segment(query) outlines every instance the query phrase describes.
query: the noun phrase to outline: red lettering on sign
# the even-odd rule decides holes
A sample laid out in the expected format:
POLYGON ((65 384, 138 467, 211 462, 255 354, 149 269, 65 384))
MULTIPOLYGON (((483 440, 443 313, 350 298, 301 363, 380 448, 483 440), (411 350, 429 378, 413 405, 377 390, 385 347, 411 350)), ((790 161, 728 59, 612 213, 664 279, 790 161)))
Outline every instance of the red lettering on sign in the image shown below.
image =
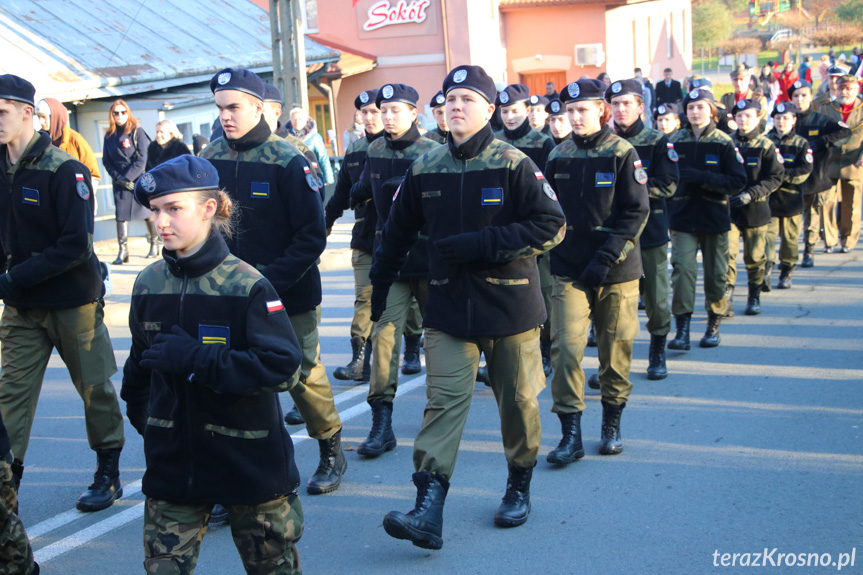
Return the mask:
POLYGON ((387 26, 396 24, 417 23, 421 23, 425 21, 427 15, 426 10, 430 4, 430 0, 414 0, 409 5, 407 0, 399 0, 395 6, 391 6, 389 0, 382 0, 372 5, 368 11, 368 18, 363 27, 364 31, 372 31, 387 26))

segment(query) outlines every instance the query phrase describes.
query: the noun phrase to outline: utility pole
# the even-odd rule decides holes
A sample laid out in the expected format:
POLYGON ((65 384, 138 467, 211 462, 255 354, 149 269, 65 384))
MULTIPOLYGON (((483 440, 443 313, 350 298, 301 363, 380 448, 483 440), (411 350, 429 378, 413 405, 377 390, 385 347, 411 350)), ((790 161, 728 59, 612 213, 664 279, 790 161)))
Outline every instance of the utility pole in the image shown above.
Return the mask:
POLYGON ((301 0, 270 0, 270 19, 272 44, 274 84, 282 93, 284 100, 283 112, 281 120, 285 123, 285 117, 291 108, 298 107, 308 110, 308 96, 302 15, 301 0))

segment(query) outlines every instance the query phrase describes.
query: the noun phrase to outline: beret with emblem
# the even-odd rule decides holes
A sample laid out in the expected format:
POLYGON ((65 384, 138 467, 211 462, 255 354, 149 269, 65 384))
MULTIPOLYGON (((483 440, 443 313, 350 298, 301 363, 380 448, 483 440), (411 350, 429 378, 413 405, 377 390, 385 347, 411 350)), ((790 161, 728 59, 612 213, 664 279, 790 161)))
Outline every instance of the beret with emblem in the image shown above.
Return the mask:
POLYGON ((435 94, 432 98, 430 102, 430 108, 434 109, 441 106, 445 106, 446 100, 442 90, 435 94))
POLYGON ((166 195, 181 192, 201 190, 213 190, 219 188, 219 177, 216 168, 207 160, 193 155, 185 154, 161 164, 148 171, 136 181, 134 192, 136 200, 144 206, 149 206, 150 200, 166 195))
POLYGON ((419 94, 413 87, 403 84, 386 84, 379 90, 375 100, 377 106, 379 109, 382 103, 391 102, 402 102, 415 107, 419 99, 419 94))
POLYGON ((35 88, 31 83, 24 79, 10 74, 0 75, 0 98, 10 100, 20 101, 35 107, 35 88))
POLYGON ((543 108, 549 103, 549 99, 543 95, 532 95, 529 100, 530 106, 542 106, 543 108))
POLYGON ((636 79, 628 79, 614 82, 609 86, 605 92, 605 100, 610 103, 613 97, 628 95, 635 95, 643 98, 643 94, 644 94, 641 82, 636 79))
POLYGON ((522 102, 529 102, 530 96, 529 89, 526 85, 520 84, 511 84, 498 94, 497 98, 496 105, 504 107, 513 105, 522 102))
POLYGON ((693 78, 690 84, 690 90, 699 89, 704 89, 712 91, 713 87, 712 81, 708 78, 700 77, 696 77, 698 78, 693 78))
POLYGON ((568 85, 561 91, 560 98, 565 105, 569 102, 589 100, 603 100, 607 86, 604 82, 594 79, 581 79, 568 85))
POLYGON ((257 74, 249 70, 240 68, 227 68, 214 75, 210 82, 210 88, 213 93, 223 90, 234 90, 243 92, 253 96, 264 101, 265 91, 265 87, 264 83, 257 74))
POLYGON ((775 116, 779 114, 783 114, 787 113, 796 115, 798 112, 798 108, 793 103, 789 102, 782 102, 776 104, 776 105, 771 113, 771 117, 775 116))
POLYGON ((281 104, 281 94, 279 90, 274 85, 264 81, 264 96, 263 101, 277 103, 281 104))
POLYGON ((685 111, 690 103, 700 101, 707 101, 715 104, 714 96, 712 91, 701 88, 691 90, 684 98, 683 103, 683 108, 685 111))
POLYGON ((463 65, 455 68, 449 72, 444 81, 442 87, 444 94, 448 94, 450 90, 458 88, 467 88, 480 94, 488 103, 494 103, 496 98, 497 90, 493 80, 481 66, 463 65))
POLYGON ((355 99, 354 104, 356 109, 359 110, 363 107, 369 104, 375 104, 379 90, 377 89, 362 91, 355 99))
POLYGON ((792 98, 795 90, 800 89, 807 88, 812 89, 812 84, 804 80, 796 80, 787 90, 787 94, 789 98, 792 98))
POLYGON ((557 116, 566 114, 566 110, 564 106, 559 99, 552 99, 545 107, 545 111, 551 116, 557 116))
POLYGON ((761 111, 761 106, 757 99, 741 99, 735 104, 733 109, 733 113, 749 110, 761 111))
POLYGON ((674 103, 668 103, 662 104, 657 108, 657 116, 667 115, 670 114, 676 116, 679 112, 678 106, 674 103))

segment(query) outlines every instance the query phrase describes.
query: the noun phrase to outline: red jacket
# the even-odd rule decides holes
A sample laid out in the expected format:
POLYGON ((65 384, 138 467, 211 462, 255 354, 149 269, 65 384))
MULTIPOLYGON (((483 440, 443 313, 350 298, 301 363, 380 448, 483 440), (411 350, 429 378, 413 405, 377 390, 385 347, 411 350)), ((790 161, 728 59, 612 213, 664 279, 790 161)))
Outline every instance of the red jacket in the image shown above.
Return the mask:
POLYGON ((776 101, 777 103, 782 102, 791 101, 788 97, 788 90, 799 78, 797 71, 791 70, 790 72, 783 70, 778 76, 778 80, 780 88, 779 96, 776 101))

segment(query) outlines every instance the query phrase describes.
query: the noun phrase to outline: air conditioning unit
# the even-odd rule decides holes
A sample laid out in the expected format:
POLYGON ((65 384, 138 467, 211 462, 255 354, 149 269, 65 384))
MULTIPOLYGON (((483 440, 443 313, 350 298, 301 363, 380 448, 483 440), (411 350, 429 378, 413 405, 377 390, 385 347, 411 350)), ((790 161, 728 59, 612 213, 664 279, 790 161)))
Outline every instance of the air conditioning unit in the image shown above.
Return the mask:
POLYGON ((587 44, 577 45, 574 47, 575 55, 575 61, 576 65, 581 67, 592 66, 599 67, 605 62, 605 56, 602 43, 596 43, 594 44, 587 44))

